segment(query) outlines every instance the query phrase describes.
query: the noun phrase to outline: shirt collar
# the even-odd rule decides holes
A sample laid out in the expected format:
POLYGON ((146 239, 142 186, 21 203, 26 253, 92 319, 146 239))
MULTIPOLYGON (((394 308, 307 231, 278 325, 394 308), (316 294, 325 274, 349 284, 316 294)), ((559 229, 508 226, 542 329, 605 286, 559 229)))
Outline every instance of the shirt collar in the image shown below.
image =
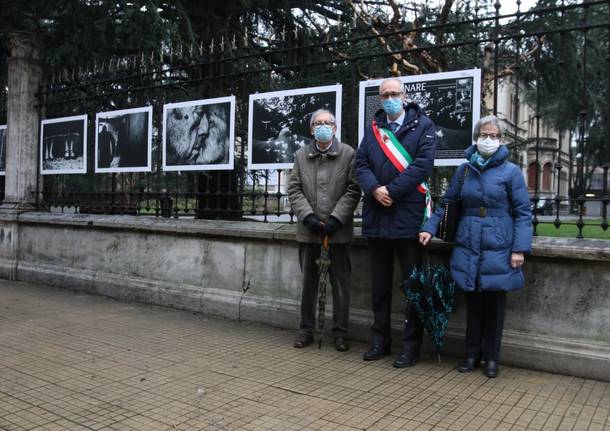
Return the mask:
POLYGON ((317 151, 321 153, 325 153, 332 148, 332 140, 330 144, 324 149, 320 148, 317 141, 314 140, 314 143, 317 151))
POLYGON ((406 114, 406 110, 403 109, 403 111, 401 115, 395 120, 393 121, 388 118, 390 117, 387 117, 388 126, 391 122, 397 123, 399 128, 401 127, 405 119, 406 114))
POLYGON ((320 150, 317 145, 315 139, 311 139, 309 144, 308 151, 309 149, 308 156, 309 158, 313 158, 323 154, 332 157, 338 156, 339 142, 336 137, 333 137, 331 145, 324 151, 320 150))

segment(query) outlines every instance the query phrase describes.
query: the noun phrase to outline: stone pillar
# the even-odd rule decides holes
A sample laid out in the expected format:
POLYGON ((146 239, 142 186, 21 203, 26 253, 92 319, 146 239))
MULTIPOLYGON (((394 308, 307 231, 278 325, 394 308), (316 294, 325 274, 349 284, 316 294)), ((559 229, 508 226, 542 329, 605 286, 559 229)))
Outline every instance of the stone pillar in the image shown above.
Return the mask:
POLYGON ((4 203, 0 208, 0 212, 22 212, 34 209, 37 175, 40 115, 37 106, 37 94, 42 75, 42 70, 40 60, 40 42, 32 33, 18 32, 8 34, 8 43, 10 54, 8 61, 7 137, 5 191, 4 203))
POLYGON ((8 60, 7 138, 6 142, 5 199, 0 208, 0 277, 11 280, 16 279, 16 270, 18 266, 18 237, 19 227, 18 220, 21 213, 34 209, 36 185, 38 173, 38 161, 39 127, 40 121, 36 95, 39 89, 42 74, 39 41, 32 33, 15 32, 8 34, 8 45, 10 53, 8 60))

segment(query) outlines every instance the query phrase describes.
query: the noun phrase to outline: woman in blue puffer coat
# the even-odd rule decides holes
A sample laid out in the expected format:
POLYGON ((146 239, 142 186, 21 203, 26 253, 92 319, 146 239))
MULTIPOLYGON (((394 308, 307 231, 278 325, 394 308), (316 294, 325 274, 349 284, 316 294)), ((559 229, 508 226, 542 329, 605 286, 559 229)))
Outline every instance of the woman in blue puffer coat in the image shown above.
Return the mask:
MULTIPOLYGON (((458 368, 458 372, 471 372, 485 354, 485 374, 491 378, 497 377, 499 355, 503 328, 506 292, 521 289, 524 285, 522 267, 525 254, 531 251, 532 235, 530 202, 525 182, 520 169, 508 160, 508 150, 501 144, 502 134, 500 123, 494 115, 480 118, 474 130, 476 144, 466 150, 465 155, 468 161, 458 168, 443 199, 454 200, 459 192, 461 179, 464 174, 461 190, 462 209, 458 224, 450 266, 452 275, 458 287, 466 292, 467 316, 466 345, 466 358, 458 368)), ((422 228, 419 236, 421 244, 426 245, 436 233, 444 212, 443 206, 439 205, 433 215, 422 228)))

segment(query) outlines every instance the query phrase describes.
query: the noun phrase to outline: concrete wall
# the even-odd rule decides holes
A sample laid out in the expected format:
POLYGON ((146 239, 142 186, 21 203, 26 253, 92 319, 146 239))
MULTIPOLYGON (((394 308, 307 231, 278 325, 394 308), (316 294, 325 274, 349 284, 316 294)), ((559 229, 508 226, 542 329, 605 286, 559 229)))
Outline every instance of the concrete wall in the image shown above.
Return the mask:
MULTIPOLYGON (((126 216, 98 216, 74 214, 25 213, 18 215, 0 215, 0 277, 51 285, 123 299, 170 306, 231 318, 297 329, 300 276, 293 225, 236 222, 173 220, 126 216)), ((502 358, 502 363, 610 381, 610 241, 536 238, 533 255, 525 263, 527 287, 523 290, 509 294, 502 358)), ((365 240, 357 238, 352 248, 353 284, 351 319, 352 338, 366 341, 371 320, 368 263, 365 240)), ((457 357, 462 356, 465 315, 462 293, 457 293, 457 312, 452 315, 444 352, 457 357)), ((394 294, 394 327, 398 330, 402 325, 403 297, 396 287, 394 294)), ((432 260, 442 262, 448 259, 450 249, 448 245, 436 242, 431 247, 432 260)), ((330 304, 326 312, 330 318, 330 304)))

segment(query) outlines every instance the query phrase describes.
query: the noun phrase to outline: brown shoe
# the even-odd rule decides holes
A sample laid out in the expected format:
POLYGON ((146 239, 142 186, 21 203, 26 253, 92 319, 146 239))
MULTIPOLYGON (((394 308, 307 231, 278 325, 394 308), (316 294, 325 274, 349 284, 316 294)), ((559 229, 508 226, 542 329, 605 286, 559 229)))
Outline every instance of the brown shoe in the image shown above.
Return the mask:
POLYGON ((337 351, 343 352, 349 350, 349 343, 347 339, 345 337, 341 336, 336 336, 334 340, 334 344, 337 351))
POLYGON ((312 343, 314 340, 313 334, 309 332, 303 331, 301 331, 298 336, 295 340, 294 343, 294 347, 297 348, 303 348, 312 343))

